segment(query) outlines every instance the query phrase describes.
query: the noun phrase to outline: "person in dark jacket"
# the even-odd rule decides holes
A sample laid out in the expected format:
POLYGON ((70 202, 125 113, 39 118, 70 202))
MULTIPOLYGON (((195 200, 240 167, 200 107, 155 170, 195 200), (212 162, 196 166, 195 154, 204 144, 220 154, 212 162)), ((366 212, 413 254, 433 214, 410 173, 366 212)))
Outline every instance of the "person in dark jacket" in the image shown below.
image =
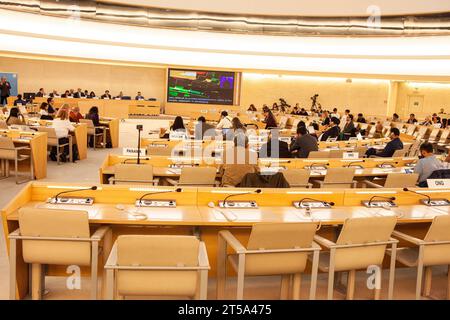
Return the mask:
POLYGON ((366 155, 367 157, 371 156, 382 157, 392 157, 396 150, 400 150, 403 149, 403 144, 399 137, 400 136, 400 132, 398 128, 391 128, 390 131, 390 137, 391 141, 387 143, 387 144, 383 150, 377 152, 377 150, 371 147, 368 151, 367 149, 366 155))
POLYGON ((356 137, 356 129, 354 124, 353 119, 354 118, 352 114, 348 114, 346 118, 346 122, 342 132, 342 140, 349 140, 350 137, 356 137))
POLYGON ((361 112, 360 114, 359 112, 356 122, 361 123, 366 123, 366 120, 361 112))
POLYGON ((249 173, 245 175, 240 183, 235 187, 256 188, 290 188, 289 184, 282 173, 278 172, 279 173, 265 175, 258 173, 249 173))
POLYGON ((11 85, 7 80, 6 77, 2 77, 0 80, 0 105, 7 105, 7 99, 10 95, 11 85))
POLYGON ((293 156, 297 158, 308 158, 310 151, 318 151, 318 146, 317 139, 309 134, 305 126, 297 128, 297 134, 295 140, 291 143, 290 150, 293 156))
MULTIPOLYGON (((88 113, 87 115, 86 113, 85 119, 87 119, 92 120, 94 127, 100 127, 100 120, 98 107, 94 106, 92 107, 91 107, 88 113)), ((94 146, 95 141, 93 136, 91 136, 89 142, 89 146, 92 147, 94 146)), ((101 133, 102 131, 102 129, 101 128, 97 128, 95 129, 96 133, 101 133)))
POLYGON ((288 143, 279 140, 272 137, 271 133, 267 142, 267 143, 263 144, 259 152, 259 157, 262 158, 291 158, 292 156, 290 152, 288 143))
POLYGON ((277 123, 275 118, 272 112, 268 107, 264 107, 263 109, 263 113, 265 117, 264 121, 262 122, 266 123, 266 125, 265 129, 275 128, 277 127, 277 123))
POLYGON ((330 122, 330 126, 329 129, 322 134, 320 141, 327 141, 328 138, 336 138, 338 137, 340 133, 340 129, 339 127, 340 121, 338 118, 334 117, 332 117, 330 122))

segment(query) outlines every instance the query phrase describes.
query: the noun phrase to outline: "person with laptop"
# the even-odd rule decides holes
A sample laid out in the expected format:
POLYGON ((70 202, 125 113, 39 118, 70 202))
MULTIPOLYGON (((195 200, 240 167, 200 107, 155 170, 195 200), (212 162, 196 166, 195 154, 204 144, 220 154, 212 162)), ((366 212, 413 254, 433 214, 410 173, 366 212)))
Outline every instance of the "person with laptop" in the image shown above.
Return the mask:
POLYGON ((339 118, 335 117, 331 117, 329 127, 322 135, 320 138, 320 141, 326 141, 330 138, 333 139, 338 137, 340 133, 340 128, 339 126, 340 122, 339 118))
POLYGON ((392 157, 396 150, 400 150, 403 149, 403 144, 401 140, 400 139, 400 132, 398 128, 391 128, 390 131, 390 138, 392 140, 388 142, 383 150, 379 151, 373 148, 368 149, 366 153, 367 158, 368 157, 372 156, 379 157, 392 157))
POLYGON ((433 152, 433 144, 426 142, 421 145, 419 149, 421 157, 418 161, 414 169, 414 173, 419 174, 418 182, 419 184, 425 182, 432 173, 436 170, 444 169, 444 165, 441 161, 437 159, 433 152))
POLYGON ((297 133, 295 138, 290 146, 290 151, 294 157, 299 158, 308 158, 310 151, 318 151, 318 143, 316 138, 309 134, 308 129, 304 126, 298 126, 297 129, 297 133))

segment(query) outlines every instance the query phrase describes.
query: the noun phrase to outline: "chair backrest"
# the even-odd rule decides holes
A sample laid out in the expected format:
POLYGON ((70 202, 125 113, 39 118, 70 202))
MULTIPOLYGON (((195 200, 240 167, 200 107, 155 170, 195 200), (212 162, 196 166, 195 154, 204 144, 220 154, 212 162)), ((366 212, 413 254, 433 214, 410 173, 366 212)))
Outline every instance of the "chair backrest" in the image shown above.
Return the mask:
POLYGON ((343 155, 345 151, 343 150, 330 150, 329 153, 329 158, 343 158, 343 155))
MULTIPOLYGON (((198 266, 199 247, 200 242, 195 236, 151 235, 123 235, 118 237, 117 242, 117 262, 119 266, 176 267, 194 267, 198 266)), ((198 275, 198 271, 184 270, 172 270, 168 271, 160 270, 117 270, 117 290, 120 295, 159 295, 182 296, 194 296, 197 289, 198 275)))
MULTIPOLYGON (((306 222, 304 223, 263 223, 253 225, 247 246, 247 250, 254 250, 267 249, 265 250, 281 249, 310 248, 318 226, 317 222, 306 222)), ((296 252, 298 253, 279 253, 251 254, 246 256, 246 274, 253 275, 288 274, 303 272, 306 266, 308 253, 296 252)))
POLYGON ((326 175, 324 179, 324 187, 331 188, 335 187, 340 188, 349 188, 352 186, 355 173, 355 168, 328 168, 326 175))
POLYGON ((222 183, 221 181, 222 186, 235 186, 241 182, 244 176, 248 173, 253 173, 257 172, 257 166, 252 164, 225 164, 223 167, 222 183))
POLYGON ((159 156, 171 156, 172 154, 173 146, 172 146, 169 144, 151 144, 147 146, 147 155, 154 156, 158 155, 159 156))
POLYGON ((441 135, 439 141, 439 143, 446 143, 448 139, 450 132, 450 130, 444 130, 441 135))
POLYGON ((8 137, 0 137, 0 159, 14 160, 16 155, 14 143, 12 139, 8 137))
POLYGON ((311 172, 309 170, 301 169, 288 169, 282 172, 285 178, 291 187, 306 187, 308 184, 311 172))
POLYGON ((138 183, 146 183, 150 184, 153 179, 153 166, 149 164, 142 165, 134 164, 116 164, 114 168, 115 168, 115 180, 115 184, 127 184, 127 183, 131 184, 138 183))
POLYGON ((412 187, 416 186, 416 184, 418 180, 419 175, 415 173, 389 173, 386 178, 386 180, 384 186, 386 188, 399 188, 412 187))
POLYGON ((437 129, 433 129, 430 134, 428 138, 429 143, 430 142, 433 142, 437 140, 437 136, 438 136, 441 130, 442 129, 435 128, 437 129))
POLYGON ((289 119, 285 116, 284 116, 280 117, 280 118, 278 127, 281 128, 285 128, 288 120, 289 119))
POLYGON ((2 120, 0 120, 0 129, 8 129, 8 125, 7 125, 6 121, 2 120))
POLYGON ((393 157, 402 157, 406 156, 407 152, 409 151, 411 146, 407 146, 409 147, 406 147, 402 149, 395 150, 395 151, 392 156, 393 157))
MULTIPOLYGON (((381 217, 374 217, 354 218, 346 219, 336 243, 338 245, 365 244, 388 241, 395 227, 397 219, 395 216, 385 216, 381 217)), ((385 254, 386 245, 380 245, 378 246, 365 246, 353 248, 344 248, 336 250, 335 265, 335 271, 361 269, 365 269, 370 265, 381 265, 385 254)))
POLYGON ((58 143, 58 137, 57 137, 55 129, 50 127, 45 127, 41 126, 37 128, 39 132, 43 132, 47 133, 48 143, 48 145, 54 146, 55 145, 58 143))
POLYGON ((179 185, 204 186, 209 186, 213 187, 215 183, 216 173, 217 171, 215 167, 183 167, 181 170, 180 180, 179 181, 179 185))
MULTIPOLYGON (((429 242, 450 241, 450 215, 441 215, 434 218, 432 223, 425 237, 424 236, 424 241, 429 242)), ((450 264, 450 244, 442 244, 438 245, 431 245, 425 246, 423 260, 425 265, 446 265, 450 264)))
POLYGON ((413 135, 416 129, 416 125, 410 124, 408 125, 407 126, 406 134, 409 135, 413 135))
POLYGON ((368 150, 366 146, 358 146, 354 148, 354 152, 358 152, 359 158, 363 158, 365 155, 367 151, 368 150))
POLYGON ((330 157, 330 153, 327 151, 311 151, 308 156, 308 158, 315 159, 315 158, 319 159, 324 158, 328 158, 330 157))
MULTIPOLYGON (((57 210, 51 209, 29 208, 26 207, 19 209, 19 224, 21 236, 63 238, 89 238, 90 236, 88 217, 88 213, 84 211, 70 210, 57 210)), ((46 240, 23 240, 23 258, 26 263, 53 264, 58 264, 65 265, 76 264, 82 266, 90 265, 91 251, 89 242, 46 240)))
POLYGON ((80 123, 84 123, 87 124, 88 131, 90 129, 94 129, 94 125, 92 120, 90 119, 80 119, 80 121, 79 119, 80 123))

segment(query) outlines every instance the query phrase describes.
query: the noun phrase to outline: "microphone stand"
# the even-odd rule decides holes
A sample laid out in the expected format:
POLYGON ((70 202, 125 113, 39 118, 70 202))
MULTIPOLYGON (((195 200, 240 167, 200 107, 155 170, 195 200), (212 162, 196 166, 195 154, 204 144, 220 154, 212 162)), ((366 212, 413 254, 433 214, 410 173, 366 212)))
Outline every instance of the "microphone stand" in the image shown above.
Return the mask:
POLYGON ((140 138, 141 132, 143 129, 143 125, 137 125, 136 128, 138 131, 138 141, 137 158, 137 163, 139 166, 140 162, 140 138))

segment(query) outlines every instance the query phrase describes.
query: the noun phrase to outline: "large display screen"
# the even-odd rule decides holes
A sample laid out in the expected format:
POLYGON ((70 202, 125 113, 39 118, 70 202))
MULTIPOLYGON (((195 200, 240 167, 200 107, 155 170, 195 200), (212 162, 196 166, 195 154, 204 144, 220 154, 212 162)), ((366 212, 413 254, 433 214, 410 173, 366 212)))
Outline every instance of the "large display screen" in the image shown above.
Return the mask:
POLYGON ((203 104, 232 105, 233 101, 235 84, 235 72, 211 71, 190 70, 180 69, 169 69, 168 80, 168 91, 167 102, 182 103, 203 104))

